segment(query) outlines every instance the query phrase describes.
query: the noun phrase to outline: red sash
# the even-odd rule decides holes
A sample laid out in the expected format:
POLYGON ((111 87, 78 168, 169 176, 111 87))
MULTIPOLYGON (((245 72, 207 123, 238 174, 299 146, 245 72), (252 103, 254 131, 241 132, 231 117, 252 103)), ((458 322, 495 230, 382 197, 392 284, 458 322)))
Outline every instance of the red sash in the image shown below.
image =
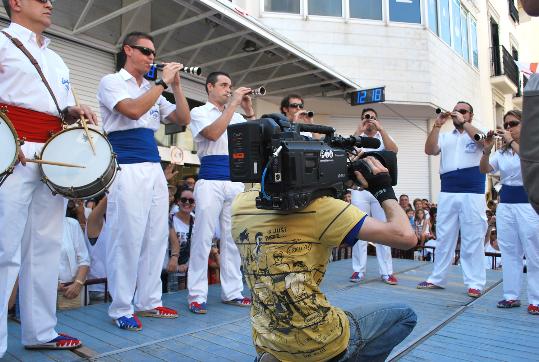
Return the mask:
POLYGON ((4 104, 0 103, 0 107, 7 107, 7 115, 17 132, 19 138, 31 142, 45 143, 52 135, 62 130, 62 124, 60 118, 52 115, 16 106, 4 104))

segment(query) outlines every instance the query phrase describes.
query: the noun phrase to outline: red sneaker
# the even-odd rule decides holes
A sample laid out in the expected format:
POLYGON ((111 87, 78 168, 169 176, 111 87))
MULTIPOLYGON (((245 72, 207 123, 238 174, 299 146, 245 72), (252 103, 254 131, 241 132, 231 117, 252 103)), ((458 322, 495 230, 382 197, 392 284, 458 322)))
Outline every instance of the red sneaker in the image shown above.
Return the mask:
POLYGON ((48 342, 34 345, 28 345, 24 347, 27 349, 58 349, 56 350, 65 349, 75 349, 81 346, 82 344, 80 340, 63 333, 59 333, 57 337, 52 340, 48 342))
POLYGON ((481 296, 482 294, 480 290, 472 288, 469 288, 467 293, 470 297, 477 298, 481 296))
POLYGON ((529 304, 528 309, 528 313, 535 315, 539 315, 539 305, 537 305, 529 304))
POLYGON ((382 275, 381 277, 384 283, 392 285, 397 285, 398 283, 398 281, 396 277, 392 274, 393 275, 382 275))

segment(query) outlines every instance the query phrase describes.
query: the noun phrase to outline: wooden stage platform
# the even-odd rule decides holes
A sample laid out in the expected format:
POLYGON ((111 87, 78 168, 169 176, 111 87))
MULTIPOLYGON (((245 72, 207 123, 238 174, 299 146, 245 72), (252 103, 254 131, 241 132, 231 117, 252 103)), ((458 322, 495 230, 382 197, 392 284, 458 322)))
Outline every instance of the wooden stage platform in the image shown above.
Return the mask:
MULTIPOLYGON (((460 267, 451 267, 449 286, 443 290, 416 290, 416 284, 426 278, 432 269, 432 263, 393 259, 394 269, 400 285, 392 286, 382 283, 378 275, 378 266, 375 257, 369 257, 366 282, 358 284, 349 283, 348 279, 351 274, 351 260, 341 260, 330 264, 322 287, 332 303, 344 309, 363 303, 382 302, 402 302, 411 305, 418 315, 418 324, 410 336, 397 346, 388 360, 417 361, 539 361, 537 349, 537 337, 539 333, 539 316, 528 315, 524 289, 522 297, 522 307, 508 310, 496 309, 496 302, 502 298, 501 271, 487 271, 487 292, 478 299, 469 298, 463 285, 460 267)), ((207 315, 194 315, 187 310, 186 291, 164 295, 164 305, 179 309, 180 315, 178 319, 170 320, 143 318, 143 330, 139 332, 121 331, 108 319, 106 303, 58 313, 58 330, 76 336, 83 341, 84 347, 75 351, 27 351, 20 345, 20 326, 11 320, 8 324, 9 332, 8 352, 3 360, 10 361, 72 361, 88 359, 104 361, 254 361, 255 351, 251 341, 248 309, 220 304, 220 286, 210 286, 207 315)))

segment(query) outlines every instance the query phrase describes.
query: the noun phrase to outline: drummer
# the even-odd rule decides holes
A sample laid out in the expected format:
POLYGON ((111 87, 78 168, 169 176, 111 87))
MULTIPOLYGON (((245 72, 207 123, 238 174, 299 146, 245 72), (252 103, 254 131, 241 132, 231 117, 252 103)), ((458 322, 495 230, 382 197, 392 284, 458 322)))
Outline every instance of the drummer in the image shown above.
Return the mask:
POLYGON ((71 349, 79 347, 81 343, 77 338, 56 332, 56 293, 59 270, 65 209, 63 197, 53 195, 43 182, 36 164, 26 164, 25 159, 39 153, 51 134, 61 130, 61 119, 68 123, 72 123, 83 115, 92 123, 97 123, 96 115, 86 106, 75 107, 70 85, 69 70, 59 55, 49 48, 50 40, 42 35, 43 31, 51 25, 52 4, 48 1, 31 1, 3 0, 4 7, 11 20, 11 24, 0 35, 0 106, 7 106, 8 114, 20 138, 26 139, 19 155, 20 163, 0 188, 0 358, 5 354, 7 347, 7 304, 17 276, 19 275, 21 326, 21 342, 26 348, 71 349), (9 37, 17 38, 38 63, 56 99, 50 93, 27 56, 11 41, 9 37))
POLYGON ((111 187, 108 199, 105 229, 108 233, 106 257, 107 277, 112 300, 108 313, 120 329, 137 331, 143 328, 138 316, 161 318, 177 318, 177 312, 162 305, 161 269, 168 242, 168 191, 154 135, 162 122, 173 122, 181 126, 187 125, 190 120, 189 107, 181 86, 179 72, 184 66, 179 63, 167 63, 162 72, 162 78, 151 84, 144 78, 155 58, 155 48, 151 35, 133 31, 124 38, 121 55, 124 59, 119 72, 105 76, 100 82, 98 94, 103 125, 122 168, 111 187), (175 105, 166 100, 162 94, 169 87, 176 101, 175 105))

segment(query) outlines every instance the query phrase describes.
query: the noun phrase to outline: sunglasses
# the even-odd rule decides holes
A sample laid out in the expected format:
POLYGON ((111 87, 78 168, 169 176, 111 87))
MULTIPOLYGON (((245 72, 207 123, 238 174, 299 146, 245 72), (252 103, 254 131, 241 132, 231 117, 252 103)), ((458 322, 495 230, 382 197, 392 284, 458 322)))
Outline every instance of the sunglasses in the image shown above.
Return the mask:
POLYGON ((186 204, 188 203, 192 205, 195 203, 195 200, 192 198, 181 197, 180 200, 181 203, 186 204))
POLYGON ((55 0, 36 0, 39 2, 43 4, 45 4, 49 2, 51 3, 51 4, 55 2, 55 0))
POLYGON ((289 108, 298 108, 302 109, 304 108, 304 104, 302 103, 290 103, 289 106, 289 108))
POLYGON ((372 116, 368 114, 366 114, 363 116, 363 120, 377 120, 377 117, 376 116, 372 116))
POLYGON ((470 113, 470 111, 464 109, 461 109, 457 110, 454 111, 461 113, 463 115, 468 114, 466 113, 470 113))
POLYGON ((507 129, 515 127, 519 125, 521 123, 518 121, 512 120, 514 121, 510 121, 506 123, 505 122, 503 126, 507 131, 507 129))
MULTIPOLYGON (((129 47, 139 50, 143 55, 147 56, 151 55, 156 56, 156 52, 152 49, 146 47, 135 45, 130 45, 128 44, 129 47)), ((40 1, 42 0, 38 0, 40 1)))

